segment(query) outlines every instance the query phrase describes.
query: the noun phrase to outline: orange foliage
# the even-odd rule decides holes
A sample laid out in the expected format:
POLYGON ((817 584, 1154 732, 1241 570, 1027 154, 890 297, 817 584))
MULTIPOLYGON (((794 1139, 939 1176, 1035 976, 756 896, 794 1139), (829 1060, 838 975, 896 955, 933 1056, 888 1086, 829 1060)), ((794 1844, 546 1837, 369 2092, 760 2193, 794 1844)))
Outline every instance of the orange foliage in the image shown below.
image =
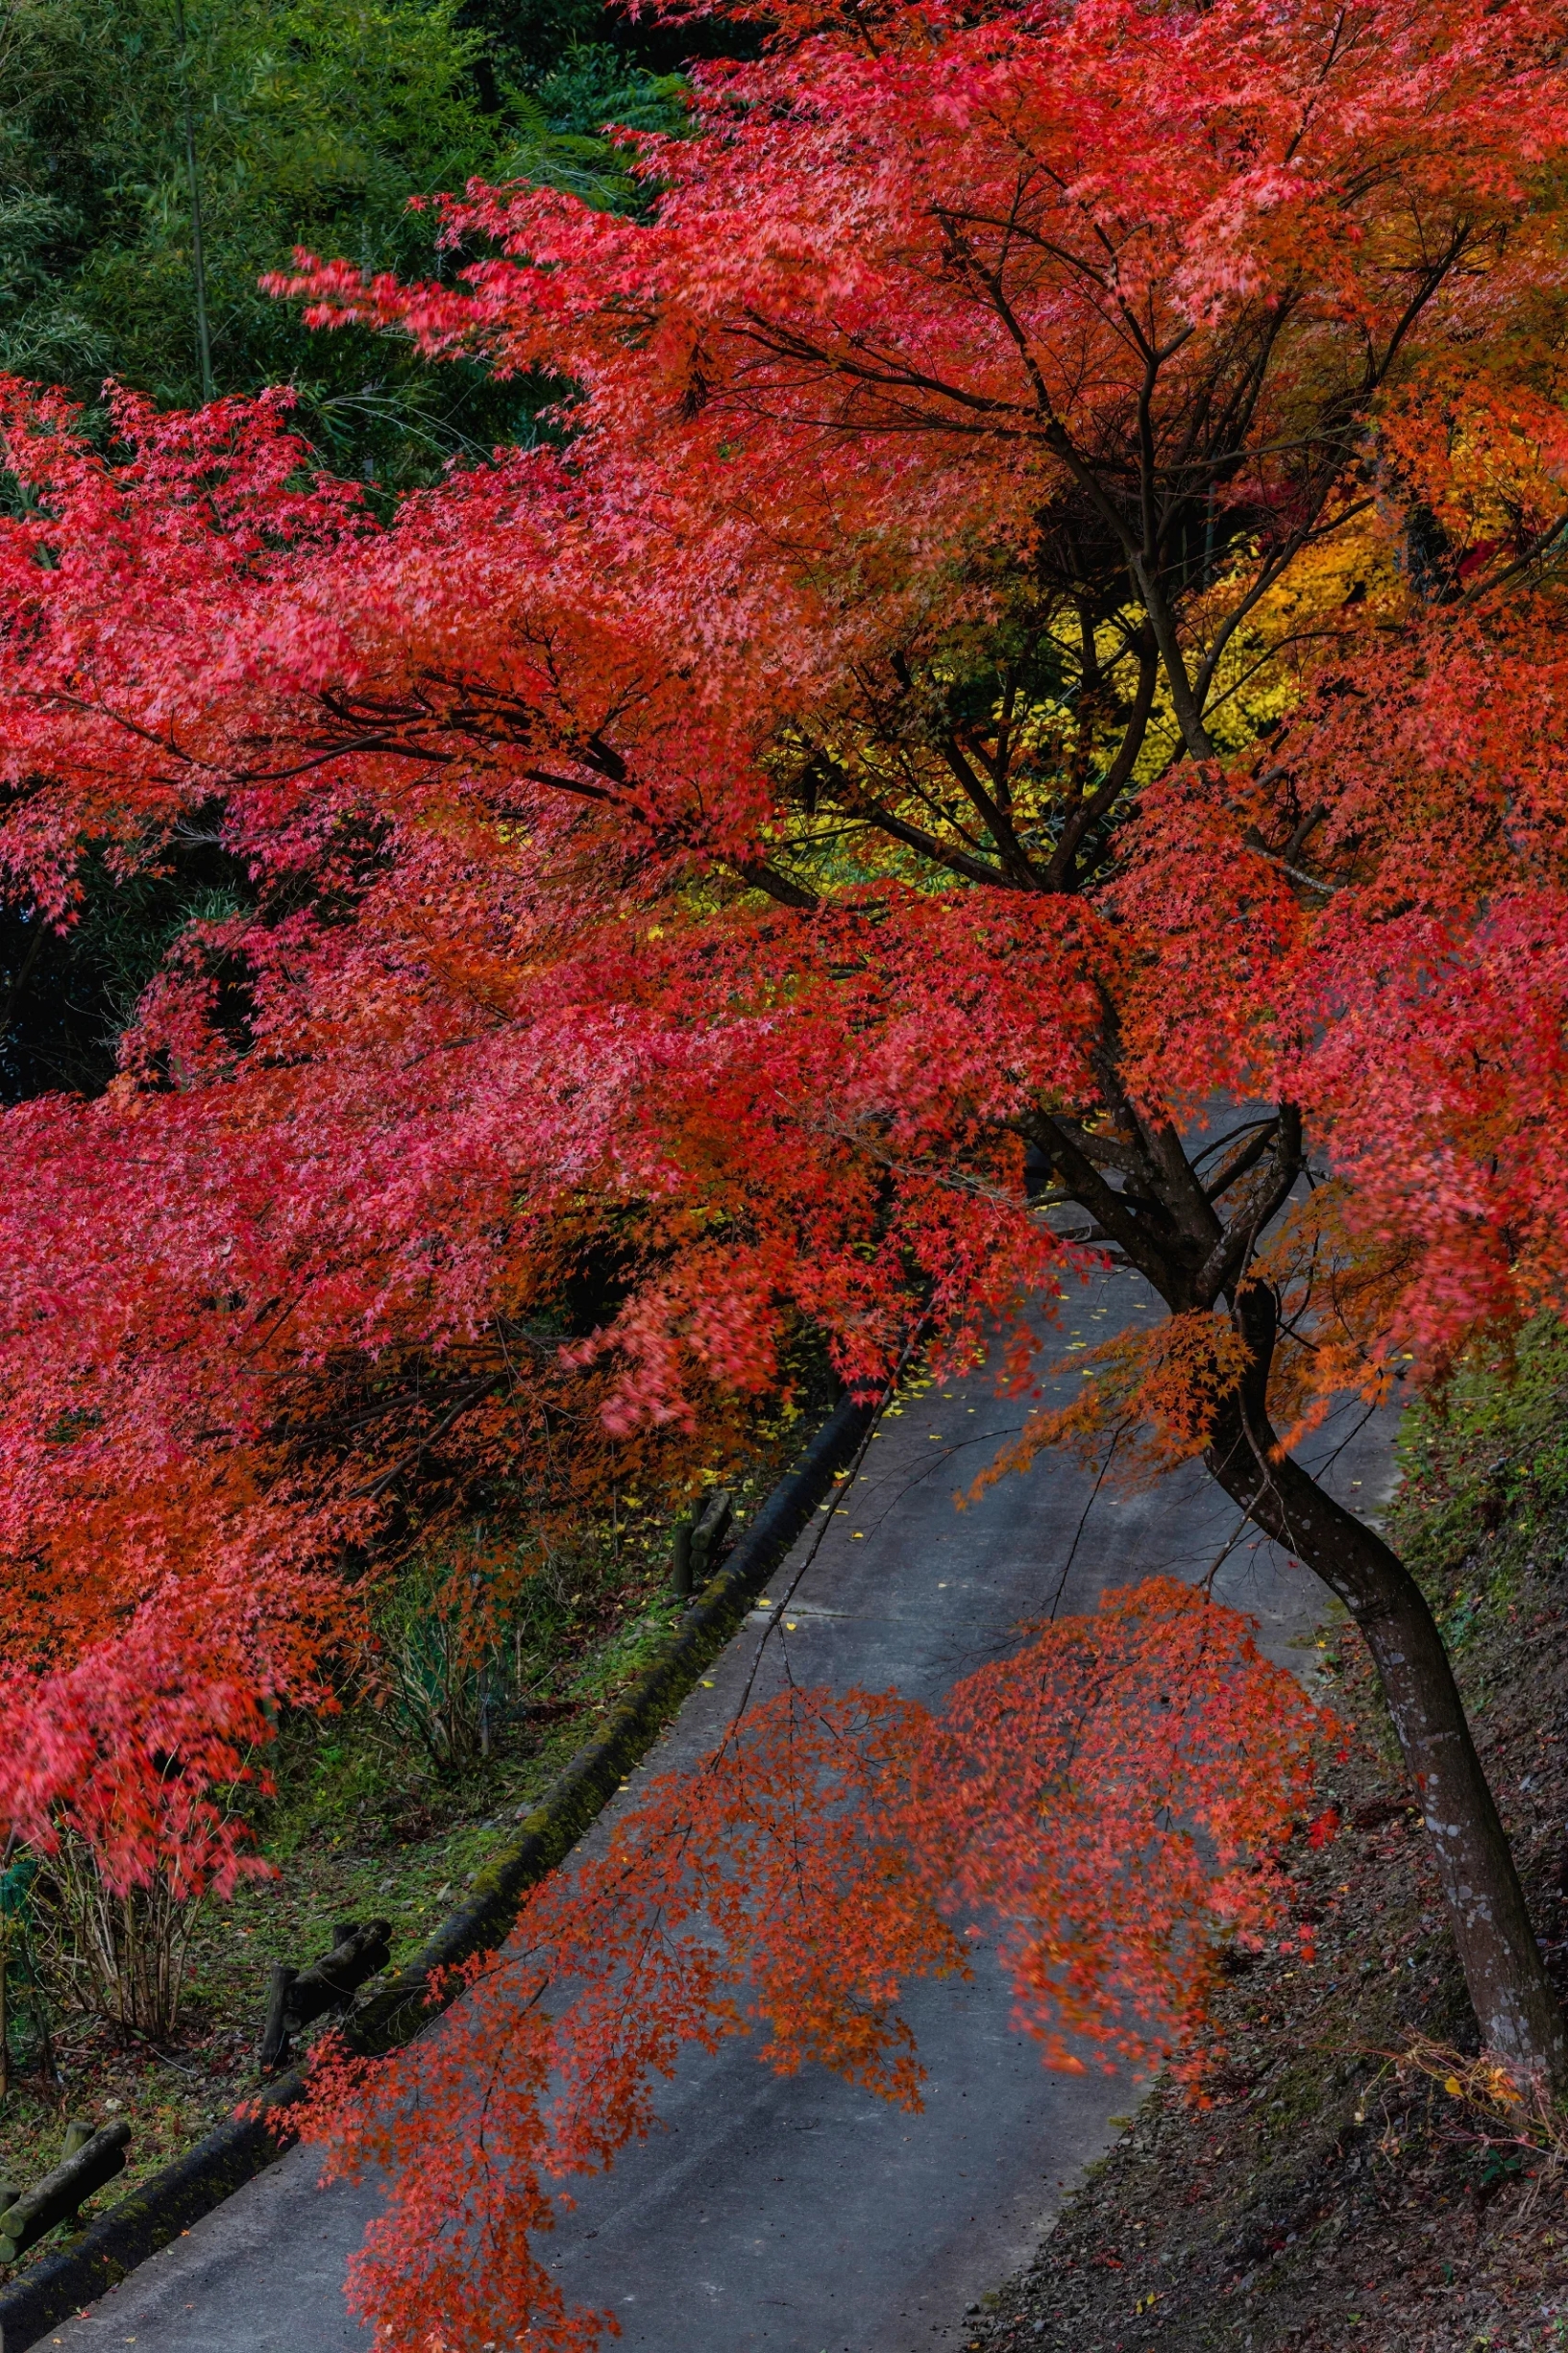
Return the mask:
POLYGON ((506 1947, 465 1967, 465 1997, 425 2039, 380 2066, 335 2056, 316 2070, 302 2124, 326 2148, 328 2177, 386 2171, 390 2196, 352 2268, 351 2302, 406 2353, 452 2353, 491 2343, 585 2349, 612 2317, 570 2311, 532 2242, 551 2222, 552 2185, 603 2168, 654 2122, 653 2094, 685 2049, 755 2028, 761 2061, 786 2074, 815 2061, 901 2105, 919 2106, 920 2072, 896 2002, 911 1978, 968 1973, 984 1938, 1017 1991, 1017 2022, 1039 2040, 1048 2066, 1189 2064, 1223 1945, 1278 1927, 1284 1899, 1276 1853, 1308 1801, 1324 1723, 1292 1676, 1259 1656, 1247 1621, 1174 1581, 1155 1581, 1035 1633, 1018 1654, 964 1679, 937 1716, 896 1696, 791 1689, 747 1713, 697 1771, 657 1780, 619 1816, 601 1852, 531 1892, 506 1947))
POLYGON ((1074 1401, 1053 1411, 1031 1410, 1017 1438, 1007 1443, 970 1485, 971 1500, 1010 1473, 1027 1468, 1044 1449, 1065 1445, 1097 1466, 1108 1459, 1118 1479, 1147 1479, 1200 1455, 1211 1438, 1216 1409, 1239 1385, 1249 1361, 1245 1344, 1232 1327, 1210 1313, 1174 1314, 1161 1325, 1120 1333, 1053 1368, 1085 1384, 1074 1401))

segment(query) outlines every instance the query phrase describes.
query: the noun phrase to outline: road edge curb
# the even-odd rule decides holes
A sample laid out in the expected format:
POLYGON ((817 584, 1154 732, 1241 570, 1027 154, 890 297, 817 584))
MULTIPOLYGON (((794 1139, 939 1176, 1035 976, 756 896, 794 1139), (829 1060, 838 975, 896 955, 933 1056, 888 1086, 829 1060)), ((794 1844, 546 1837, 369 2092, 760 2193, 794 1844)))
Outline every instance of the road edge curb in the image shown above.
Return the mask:
MULTIPOLYGON (((576 1752, 540 1802, 480 1869, 469 1896, 394 1979, 347 2023, 347 2038, 355 2050, 380 2056, 410 2041, 432 2015, 428 1983, 432 1973, 497 1945, 508 1930, 523 1894, 560 1863, 594 1821, 744 1616, 750 1600, 782 1559, 874 1419, 876 1409, 845 1396, 821 1428, 794 1470, 786 1474, 654 1658, 613 1709, 602 1731, 576 1752)), ((291 2139, 267 2120, 304 2091, 304 2073, 299 2070, 264 2088, 253 2117, 232 2117, 92 2224, 75 2244, 31 2268, 0 2294, 0 2353, 27 2353, 46 2330, 76 2315, 282 2155, 291 2139)))

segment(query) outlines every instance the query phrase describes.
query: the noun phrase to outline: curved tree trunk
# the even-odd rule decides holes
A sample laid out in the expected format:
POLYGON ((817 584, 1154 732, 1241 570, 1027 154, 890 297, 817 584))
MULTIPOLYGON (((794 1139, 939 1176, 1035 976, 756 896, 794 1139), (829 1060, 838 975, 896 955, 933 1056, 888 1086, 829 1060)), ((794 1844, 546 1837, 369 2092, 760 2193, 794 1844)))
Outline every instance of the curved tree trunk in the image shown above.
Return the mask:
POLYGON ((1546 1974, 1509 1847, 1477 1752, 1442 1639, 1419 1586, 1392 1551, 1287 1456, 1276 1460, 1278 1442, 1265 1412, 1266 1383, 1275 1342, 1275 1301, 1266 1287, 1251 1285, 1236 1300, 1233 1319, 1251 1350, 1252 1368, 1241 1389, 1220 1415, 1205 1458, 1213 1476, 1259 1528, 1312 1569, 1348 1608, 1377 1665, 1400 1748, 1424 1811, 1464 1974, 1484 2044, 1503 2063, 1559 2089, 1568 2080, 1568 2038, 1562 2009, 1546 1974))

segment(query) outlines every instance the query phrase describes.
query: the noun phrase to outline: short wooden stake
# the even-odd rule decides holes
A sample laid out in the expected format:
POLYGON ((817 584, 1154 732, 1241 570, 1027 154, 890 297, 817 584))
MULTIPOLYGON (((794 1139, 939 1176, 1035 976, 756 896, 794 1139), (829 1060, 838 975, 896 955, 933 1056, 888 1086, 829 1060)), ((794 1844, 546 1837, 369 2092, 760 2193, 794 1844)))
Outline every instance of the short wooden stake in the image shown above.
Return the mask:
POLYGON ((692 1560, 693 1520, 689 1515, 676 1526, 674 1538, 672 1587, 676 1598, 689 1598, 692 1590, 692 1560))

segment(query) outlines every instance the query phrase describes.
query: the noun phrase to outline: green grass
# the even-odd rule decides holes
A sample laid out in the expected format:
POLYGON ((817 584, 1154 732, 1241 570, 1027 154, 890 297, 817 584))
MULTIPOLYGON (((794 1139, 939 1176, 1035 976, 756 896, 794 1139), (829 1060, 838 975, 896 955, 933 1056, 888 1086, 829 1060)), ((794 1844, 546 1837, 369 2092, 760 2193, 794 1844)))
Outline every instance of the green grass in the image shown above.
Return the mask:
MULTIPOLYGON (((1443 1568, 1445 1584, 1452 1589, 1455 1567, 1493 1531, 1507 1530, 1507 1544, 1487 1549, 1497 1556, 1490 1579, 1508 1576, 1510 1562, 1544 1535, 1568 1497, 1568 1329, 1553 1317, 1541 1316, 1523 1330, 1508 1352, 1463 1359, 1440 1386, 1414 1402, 1405 1416, 1397 1452, 1403 1480, 1390 1520, 1394 1539, 1416 1571, 1443 1568)), ((1461 1622, 1457 1630, 1461 1642, 1468 1628, 1461 1622)), ((1472 1612, 1483 1597, 1471 1597, 1472 1612)))

